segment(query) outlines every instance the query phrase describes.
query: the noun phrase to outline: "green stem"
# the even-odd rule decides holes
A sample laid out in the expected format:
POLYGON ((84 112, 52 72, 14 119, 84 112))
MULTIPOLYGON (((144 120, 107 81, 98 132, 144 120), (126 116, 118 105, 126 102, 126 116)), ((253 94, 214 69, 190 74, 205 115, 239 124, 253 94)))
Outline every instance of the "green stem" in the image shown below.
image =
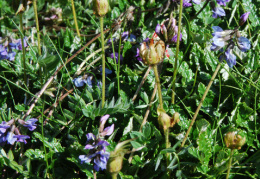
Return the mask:
POLYGON ((37 2, 36 1, 38 0, 33 0, 33 5, 35 17, 36 24, 37 34, 38 47, 38 51, 39 55, 41 55, 41 51, 40 38, 39 22, 38 19, 37 6, 37 2))
POLYGON ((179 50, 180 40, 180 34, 181 26, 182 14, 183 4, 183 0, 180 0, 179 18, 178 23, 178 32, 177 39, 176 50, 175 61, 174 68, 173 79, 172 94, 172 104, 174 104, 175 100, 175 86, 177 73, 178 57, 179 50))
POLYGON ((117 179, 117 175, 119 174, 116 173, 112 173, 111 176, 112 179, 117 179))
MULTIPOLYGON (((164 129, 165 141, 166 145, 166 149, 170 148, 169 135, 169 128, 165 130, 164 129)), ((170 156, 168 152, 166 154, 166 162, 167 166, 165 167, 168 167, 170 163, 170 156)), ((172 178, 169 176, 171 176, 171 172, 170 169, 167 168, 167 174, 168 178, 172 178)))
POLYGON ((80 39, 80 34, 78 26, 77 19, 75 11, 74 0, 71 0, 72 11, 73 13, 74 20, 75 26, 77 33, 77 34, 80 39))
POLYGON ((120 75, 119 77, 120 71, 120 62, 121 58, 120 60, 121 46, 121 32, 120 34, 119 42, 118 57, 118 61, 117 76, 118 90, 118 95, 120 95, 120 75))
POLYGON ((232 158, 234 151, 234 149, 231 149, 230 158, 229 160, 227 173, 226 178, 227 179, 229 178, 231 168, 232 164, 232 158))
POLYGON ((190 132, 193 125, 199 112, 202 105, 206 97, 213 82, 215 78, 218 73, 219 70, 221 66, 221 62, 220 62, 217 67, 208 85, 206 89, 198 106, 192 120, 185 136, 185 138, 184 138, 180 148, 181 149, 184 145, 190 132))
POLYGON ((103 24, 103 17, 100 17, 100 23, 101 35, 102 51, 102 108, 104 107, 105 99, 105 59, 104 44, 104 39, 103 24))
POLYGON ((157 86, 158 95, 159 101, 159 108, 162 109, 163 109, 163 105, 162 94, 161 89, 159 76, 158 71, 157 65, 152 66, 154 67, 155 78, 157 86))
MULTIPOLYGON (((20 19, 20 23, 21 39, 22 49, 23 57, 22 55, 23 59, 24 75, 24 82, 25 86, 27 86, 26 67, 26 61, 25 54, 24 39, 23 24, 23 20, 22 13, 19 13, 20 19)), ((26 93, 25 94, 26 96, 26 93)))

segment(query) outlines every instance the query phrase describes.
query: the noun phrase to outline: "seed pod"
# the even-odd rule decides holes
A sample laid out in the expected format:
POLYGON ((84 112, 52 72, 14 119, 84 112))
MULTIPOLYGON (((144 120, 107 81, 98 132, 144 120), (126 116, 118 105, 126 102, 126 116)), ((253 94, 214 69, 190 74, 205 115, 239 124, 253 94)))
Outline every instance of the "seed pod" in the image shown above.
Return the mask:
POLYGON ((107 0, 93 0, 93 6, 94 14, 95 14, 100 17, 106 15, 109 9, 109 5, 107 0))

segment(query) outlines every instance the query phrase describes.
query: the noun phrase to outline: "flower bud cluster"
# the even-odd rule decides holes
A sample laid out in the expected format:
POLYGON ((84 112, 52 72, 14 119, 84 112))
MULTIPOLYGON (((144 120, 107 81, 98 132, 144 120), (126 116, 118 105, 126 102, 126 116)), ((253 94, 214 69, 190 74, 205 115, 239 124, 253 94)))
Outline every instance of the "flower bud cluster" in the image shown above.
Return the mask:
POLYGON ((103 170, 106 169, 107 164, 110 154, 110 153, 106 151, 106 147, 110 144, 104 140, 101 139, 105 136, 108 136, 112 134, 114 130, 114 124, 111 125, 111 126, 104 128, 106 122, 109 117, 109 115, 104 115, 106 116, 101 117, 100 122, 99 131, 98 135, 94 135, 93 133, 89 133, 86 135, 87 139, 87 144, 84 148, 89 150, 89 153, 86 155, 80 155, 79 158, 82 164, 83 163, 91 163, 93 158, 94 167, 95 171, 99 171, 99 169, 103 170))
MULTIPOLYGON (((155 29, 156 34, 160 37, 160 39, 164 41, 166 43, 175 43, 177 42, 178 26, 176 26, 176 20, 173 18, 169 18, 171 19, 167 19, 161 24, 157 24, 156 28, 155 29)), ((180 42, 182 38, 182 34, 180 34, 180 42)))
POLYGON ((240 135, 235 131, 231 131, 233 132, 229 132, 225 134, 224 139, 225 144, 227 148, 234 149, 239 149, 237 150, 241 149, 241 147, 245 144, 246 140, 246 138, 241 136, 242 135, 240 135))
POLYGON ((162 126, 163 130, 166 130, 173 127, 173 126, 179 122, 180 118, 180 116, 178 112, 175 112, 171 118, 163 109, 159 109, 158 107, 157 111, 158 115, 158 121, 161 128, 162 126))
MULTIPOLYGON (((12 145, 16 142, 24 142, 26 145, 27 141, 25 140, 31 138, 27 135, 21 135, 21 134, 18 128, 15 124, 16 120, 15 119, 11 119, 11 120, 7 122, 3 121, 2 122, 0 125, 0 145, 3 146, 7 141, 7 143, 12 145)), ((24 121, 20 119, 17 120, 19 124, 23 125, 23 126, 28 128, 31 132, 32 131, 37 128, 36 127, 35 121, 36 123, 38 120, 34 118, 31 118, 30 120, 24 121)))
MULTIPOLYGON (((6 59, 10 61, 14 61, 17 49, 18 50, 22 51, 22 44, 21 39, 17 39, 9 38, 11 39, 10 41, 12 42, 9 42, 8 38, 2 39, 4 38, 0 37, 0 60, 6 59)), ((24 40, 24 47, 27 47, 27 45, 26 41, 27 37, 25 37, 24 40)))

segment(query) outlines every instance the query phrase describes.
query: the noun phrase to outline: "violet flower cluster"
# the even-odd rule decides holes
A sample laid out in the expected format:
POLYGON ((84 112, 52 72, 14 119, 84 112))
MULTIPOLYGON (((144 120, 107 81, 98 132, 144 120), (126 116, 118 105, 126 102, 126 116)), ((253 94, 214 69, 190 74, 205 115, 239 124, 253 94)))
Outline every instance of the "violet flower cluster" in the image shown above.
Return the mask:
MULTIPOLYGON (((16 53, 16 50, 20 50, 20 51, 22 50, 22 46, 21 39, 15 40, 16 39, 12 39, 10 43, 9 43, 7 39, 6 40, 1 38, 0 36, 0 60, 6 59, 10 61, 14 61, 16 53)), ((25 36, 24 41, 24 46, 27 47, 26 38, 25 36)))
MULTIPOLYGON (((25 140, 31 138, 27 135, 21 135, 21 134, 18 127, 16 127, 15 122, 16 122, 15 119, 11 119, 11 120, 7 122, 3 121, 2 122, 0 125, 0 145, 3 146, 7 141, 7 143, 12 145, 16 142, 22 142, 26 144, 28 142, 25 140)), ((31 131, 35 130, 36 128, 36 124, 35 124, 38 120, 34 118, 31 118, 30 120, 24 121, 20 119, 18 119, 18 123, 29 129, 31 131)))
MULTIPOLYGON (((242 37, 239 32, 237 27, 235 30, 223 30, 221 27, 217 26, 213 26, 214 33, 212 34, 213 36, 212 40, 213 40, 211 48, 212 51, 219 51, 217 50, 223 51, 225 47, 225 49, 224 54, 220 56, 220 60, 225 59, 230 68, 232 68, 236 63, 236 57, 233 53, 233 50, 236 45, 242 52, 245 52, 250 49, 251 45, 249 40, 245 37, 242 37)), ((249 13, 248 12, 244 14, 243 14, 240 19, 240 24, 244 25, 243 24, 246 20, 248 17, 249 13)))
MULTIPOLYGON (((76 78, 73 79, 73 82, 76 87, 82 87, 86 84, 87 85, 91 88, 93 87, 93 82, 94 84, 93 77, 94 76, 83 75, 85 76, 80 76, 76 78)), ((105 69, 105 76, 109 75, 107 74, 112 74, 112 70, 110 70, 106 68, 105 69)), ((102 86, 102 84, 100 80, 97 80, 97 85, 98 87, 102 86)), ((102 68, 101 66, 99 70, 101 75, 102 75, 102 68)))
POLYGON ((111 125, 111 126, 104 128, 106 122, 109 117, 109 115, 104 115, 100 120, 100 124, 99 131, 98 135, 94 135, 93 133, 89 133, 86 135, 87 139, 87 144, 85 147, 85 149, 89 150, 88 154, 86 155, 80 155, 79 158, 81 162, 81 164, 84 163, 93 163, 95 171, 103 170, 106 169, 108 160, 110 155, 110 153, 106 151, 106 147, 109 145, 110 145, 107 141, 103 140, 104 136, 108 136, 112 134, 114 130, 114 124, 111 125))

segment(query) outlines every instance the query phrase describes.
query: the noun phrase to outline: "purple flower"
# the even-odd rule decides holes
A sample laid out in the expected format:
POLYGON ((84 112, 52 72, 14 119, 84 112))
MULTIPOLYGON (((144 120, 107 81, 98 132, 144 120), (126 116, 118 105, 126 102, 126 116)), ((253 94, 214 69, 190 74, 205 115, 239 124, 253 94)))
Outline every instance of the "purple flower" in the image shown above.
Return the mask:
MULTIPOLYGON (((183 7, 188 7, 192 6, 192 3, 190 3, 190 0, 183 0, 183 7)), ((173 0, 173 2, 181 3, 180 2, 180 0, 173 0)))
POLYGON ((26 135, 16 135, 12 137, 17 139, 17 142, 22 142, 26 144, 28 142, 25 140, 30 138, 30 137, 26 135))
POLYGON ((89 143, 84 147, 89 150, 89 153, 86 155, 80 155, 79 158, 82 164, 83 163, 89 163, 94 159, 93 161, 94 165, 94 169, 98 172, 100 168, 102 170, 106 169, 107 162, 109 158, 110 153, 106 151, 106 147, 111 144, 105 141, 100 139, 96 139, 96 138, 92 133, 88 133, 90 134, 87 134, 88 142, 92 142, 90 145, 89 143), (94 139, 96 140, 91 140, 94 139))
POLYGON ((250 46, 250 41, 245 37, 239 37, 238 40, 238 45, 239 49, 243 52, 245 52, 250 49, 251 45, 250 46))
POLYGON ((230 48, 228 48, 224 54, 225 55, 221 55, 220 58, 221 59, 223 59, 223 57, 226 61, 229 67, 232 68, 235 64, 236 66, 236 56, 232 53, 232 49, 230 48))
POLYGON ((224 9, 220 7, 215 7, 213 10, 213 15, 212 16, 213 18, 217 18, 219 15, 219 17, 224 16, 226 16, 224 9))
POLYGON ((83 163, 91 163, 93 158, 94 169, 97 171, 106 169, 106 168, 110 153, 106 151, 106 147, 109 145, 110 145, 107 141, 100 139, 102 138, 106 135, 110 135, 113 133, 114 129, 114 124, 104 129, 105 124, 107 120, 109 117, 109 115, 104 115, 100 120, 99 133, 96 137, 93 133, 89 133, 86 135, 87 139, 87 143, 85 147, 85 149, 89 150, 89 153, 86 155, 80 155, 79 158, 82 164, 83 163))
POLYGON ((8 51, 7 53, 7 48, 6 48, 2 45, 0 45, 0 60, 5 59, 7 59, 8 51))
POLYGON ((243 14, 240 18, 239 25, 242 26, 247 20, 249 16, 250 12, 247 12, 243 14))
POLYGON ((140 56, 140 51, 138 47, 136 51, 136 56, 134 57, 136 57, 138 61, 142 61, 142 58, 140 56))
POLYGON ((17 141, 17 138, 13 137, 15 136, 13 132, 8 132, 7 135, 6 140, 8 141, 6 142, 12 145, 15 144, 13 143, 17 141))
POLYGON ((76 87, 81 87, 85 85, 86 84, 88 84, 91 88, 92 86, 92 82, 91 77, 86 78, 88 79, 83 79, 80 75, 78 78, 73 79, 73 82, 76 87))
MULTIPOLYGON (((12 41, 14 42, 10 43, 9 44, 12 50, 13 49, 20 50, 21 52, 22 48, 22 44, 21 39, 17 39, 19 40, 14 40, 12 41)), ((27 42, 26 44, 27 37, 24 37, 23 41, 24 43, 24 47, 27 47, 27 42)))
POLYGON ((38 121, 38 119, 34 118, 30 118, 32 119, 27 120, 23 126, 28 128, 31 132, 32 131, 36 129, 36 124, 34 123, 38 121))
MULTIPOLYGON (((118 54, 119 53, 115 52, 115 57, 117 64, 118 62, 118 54)), ((111 53, 110 56, 110 58, 114 59, 114 53, 111 53)), ((123 57, 120 53, 120 62, 124 61, 123 60, 123 57)), ((112 74, 112 71, 111 72, 112 74)))
POLYGON ((198 4, 199 4, 203 1, 205 0, 192 0, 193 3, 198 4))
MULTIPOLYGON (((109 75, 107 74, 112 74, 112 70, 105 68, 105 76, 109 75)), ((100 71, 101 76, 102 74, 102 67, 100 67, 99 69, 100 71)))
POLYGON ((0 138, 1 136, 1 135, 5 133, 8 128, 10 128, 10 124, 9 126, 8 123, 7 124, 4 120, 0 125, 0 138))
POLYGON ((218 26, 213 26, 212 28, 214 31, 215 32, 211 34, 213 35, 212 41, 213 40, 211 48, 212 51, 216 51, 222 49, 226 44, 227 46, 227 42, 225 42, 231 39, 231 38, 230 34, 234 31, 231 30, 227 30, 223 31, 223 29, 218 26))
POLYGON ((217 0, 217 3, 220 5, 226 6, 226 2, 229 2, 231 0, 217 0))

